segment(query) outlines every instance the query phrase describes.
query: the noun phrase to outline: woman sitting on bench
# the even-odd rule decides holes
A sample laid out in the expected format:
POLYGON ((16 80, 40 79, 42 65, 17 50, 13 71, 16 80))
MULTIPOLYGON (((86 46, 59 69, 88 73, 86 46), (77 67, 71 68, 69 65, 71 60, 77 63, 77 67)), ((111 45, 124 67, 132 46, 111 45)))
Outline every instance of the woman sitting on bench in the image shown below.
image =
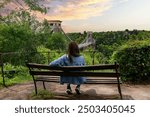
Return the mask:
MULTIPOLYGON (((70 44, 69 42, 68 50, 67 54, 66 54, 62 56, 56 60, 52 61, 49 65, 54 66, 81 66, 85 65, 84 57, 80 55, 79 49, 77 44, 75 42, 71 42, 70 44)), ((61 76, 60 79, 60 84, 68 83, 67 84, 67 91, 65 91, 69 94, 72 94, 72 90, 70 84, 73 84, 77 85, 75 89, 75 90, 77 94, 81 94, 80 89, 80 85, 86 82, 86 79, 83 77, 67 77, 61 76)))

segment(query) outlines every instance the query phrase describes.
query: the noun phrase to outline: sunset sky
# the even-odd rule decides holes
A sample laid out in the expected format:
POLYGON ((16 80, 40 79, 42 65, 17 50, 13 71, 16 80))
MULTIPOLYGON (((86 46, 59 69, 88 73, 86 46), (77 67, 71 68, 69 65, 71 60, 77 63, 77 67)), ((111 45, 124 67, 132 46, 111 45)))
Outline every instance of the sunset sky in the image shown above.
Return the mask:
MULTIPOLYGON (((42 4, 45 6, 49 7, 48 13, 46 15, 42 14, 36 12, 37 17, 40 19, 55 20, 59 20, 63 21, 62 24, 62 28, 63 28, 65 32, 76 32, 91 31, 95 32, 108 31, 116 31, 128 29, 131 30, 135 29, 142 30, 150 30, 150 0, 41 0, 40 4, 42 4)), ((10 5, 6 7, 8 8, 15 8, 14 4, 9 4, 10 5)))
POLYGON ((51 20, 53 20, 57 19, 58 20, 62 20, 62 28, 63 28, 65 32, 73 32, 94 31, 98 31, 96 32, 105 31, 113 31, 129 29, 130 30, 136 29, 143 30, 150 30, 150 0, 46 0, 48 1, 43 4, 51 8, 46 16, 40 16, 45 18, 51 20))

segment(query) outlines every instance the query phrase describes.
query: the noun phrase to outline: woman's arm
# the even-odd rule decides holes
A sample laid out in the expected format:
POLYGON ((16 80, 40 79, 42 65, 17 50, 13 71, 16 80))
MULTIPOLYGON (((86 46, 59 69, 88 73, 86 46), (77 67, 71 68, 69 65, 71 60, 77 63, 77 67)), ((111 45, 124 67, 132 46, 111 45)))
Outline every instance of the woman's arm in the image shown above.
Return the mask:
POLYGON ((48 64, 51 66, 64 66, 64 64, 66 60, 66 55, 64 55, 59 58, 55 60, 48 64))

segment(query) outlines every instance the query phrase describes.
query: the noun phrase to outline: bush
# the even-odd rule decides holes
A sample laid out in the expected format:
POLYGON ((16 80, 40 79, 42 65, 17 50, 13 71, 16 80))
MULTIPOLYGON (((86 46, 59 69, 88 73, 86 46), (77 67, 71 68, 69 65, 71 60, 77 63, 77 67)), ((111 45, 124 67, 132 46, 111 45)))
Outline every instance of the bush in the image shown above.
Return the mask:
POLYGON ((142 41, 139 41, 129 42, 122 46, 121 47, 118 51, 114 52, 113 56, 113 60, 116 60, 120 65, 120 69, 121 75, 123 80, 128 81, 137 82, 141 82, 145 81, 150 80, 150 40, 146 40, 142 41))

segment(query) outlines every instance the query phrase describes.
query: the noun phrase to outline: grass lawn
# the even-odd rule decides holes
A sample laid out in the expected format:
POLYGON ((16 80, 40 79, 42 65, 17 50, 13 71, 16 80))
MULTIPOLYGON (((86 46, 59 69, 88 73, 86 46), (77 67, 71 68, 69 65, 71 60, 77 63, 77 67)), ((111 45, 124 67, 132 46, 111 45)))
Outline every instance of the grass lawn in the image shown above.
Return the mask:
MULTIPOLYGON (((15 76, 11 78, 5 77, 5 82, 6 86, 11 86, 16 84, 25 82, 30 81, 32 81, 32 78, 29 74, 25 73, 18 73, 20 74, 15 74, 15 76)), ((3 85, 3 80, 1 76, 0 79, 0 88, 1 90, 4 86, 3 85)))

